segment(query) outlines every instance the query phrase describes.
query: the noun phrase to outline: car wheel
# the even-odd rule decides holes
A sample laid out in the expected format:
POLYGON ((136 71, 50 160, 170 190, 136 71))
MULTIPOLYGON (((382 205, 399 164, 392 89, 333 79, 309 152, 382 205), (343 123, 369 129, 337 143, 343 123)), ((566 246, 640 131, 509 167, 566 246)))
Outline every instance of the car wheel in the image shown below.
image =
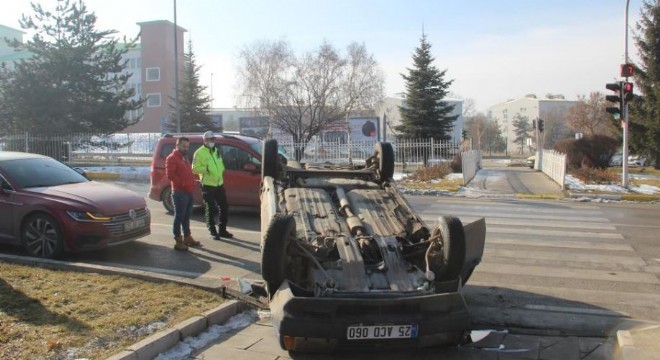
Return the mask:
POLYGON ((290 273, 289 264, 287 260, 287 249, 290 243, 291 239, 295 238, 296 232, 296 225, 293 216, 282 214, 276 214, 270 224, 265 237, 262 250, 261 271, 263 279, 266 281, 268 291, 271 298, 290 273))
POLYGON ((161 200, 163 204, 164 207, 168 213, 173 213, 174 211, 174 205, 172 197, 172 192, 170 187, 166 187, 163 191, 161 195, 161 200))
POLYGON ((58 224, 54 218, 46 214, 41 213, 32 215, 25 220, 22 227, 21 237, 22 243, 26 251, 32 256, 51 259, 60 257, 64 251, 63 237, 58 224))
POLYGON ((466 251, 466 243, 464 229, 462 223, 458 218, 449 216, 443 216, 438 219, 438 225, 443 242, 443 253, 445 261, 445 265, 441 274, 436 274, 436 280, 443 281, 455 280, 460 274, 465 261, 466 251))
POLYGON ((273 139, 265 141, 263 146, 262 161, 262 179, 268 176, 272 177, 277 180, 279 175, 278 166, 279 166, 278 151, 278 147, 277 140, 273 139))
POLYGON ((392 179, 394 172, 394 153, 393 148, 391 144, 386 142, 379 142, 374 145, 374 154, 378 161, 378 173, 380 182, 386 181, 392 179))

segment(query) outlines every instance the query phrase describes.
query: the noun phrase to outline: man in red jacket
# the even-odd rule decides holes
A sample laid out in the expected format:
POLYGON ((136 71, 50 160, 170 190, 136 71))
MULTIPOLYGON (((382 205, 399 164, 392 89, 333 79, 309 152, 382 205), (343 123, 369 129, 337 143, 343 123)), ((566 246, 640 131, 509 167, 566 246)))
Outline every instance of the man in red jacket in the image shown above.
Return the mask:
POLYGON ((189 139, 185 137, 177 138, 176 147, 166 159, 166 174, 171 183, 172 197, 174 208, 173 232, 176 243, 174 247, 174 250, 187 251, 189 246, 197 246, 201 243, 193 239, 191 235, 190 226, 190 220, 193 204, 193 192, 194 188, 197 184, 195 175, 193 174, 191 164, 188 157, 189 145, 189 139), (181 230, 183 230, 183 238, 181 235, 181 230))

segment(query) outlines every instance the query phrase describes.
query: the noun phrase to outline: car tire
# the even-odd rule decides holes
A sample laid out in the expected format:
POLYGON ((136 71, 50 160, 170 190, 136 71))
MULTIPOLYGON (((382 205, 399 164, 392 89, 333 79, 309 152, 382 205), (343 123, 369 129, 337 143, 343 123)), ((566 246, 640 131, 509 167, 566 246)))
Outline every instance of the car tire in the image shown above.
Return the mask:
POLYGON ((393 148, 391 144, 387 142, 379 142, 374 145, 374 155, 378 161, 378 174, 380 182, 391 180, 394 174, 394 152, 393 148))
POLYGON ((296 227, 295 221, 292 216, 283 214, 276 214, 273 218, 266 233, 262 250, 261 269, 262 276, 266 283, 269 294, 272 297, 279 287, 287 278, 290 272, 289 267, 289 263, 287 260, 287 249, 292 238, 295 237, 296 227))
POLYGON ((459 277, 465 262, 466 252, 466 243, 464 229, 462 223, 458 218, 450 216, 443 216, 438 219, 438 225, 443 241, 443 253, 445 260, 445 265, 441 274, 436 274, 436 281, 447 281, 454 280, 459 277))
POLYGON ((60 258, 64 252, 64 248, 63 237, 58 222, 51 216, 44 213, 38 213, 32 215, 24 220, 21 230, 21 241, 24 248, 31 256, 50 259, 60 258))
POLYGON ((167 187, 162 191, 161 196, 161 200, 165 209, 170 214, 174 212, 174 205, 172 197, 172 192, 170 187, 167 187))
POLYGON ((276 180, 278 179, 279 175, 279 170, 278 147, 277 140, 273 139, 265 141, 263 146, 262 161, 262 180, 267 176, 269 176, 276 180))

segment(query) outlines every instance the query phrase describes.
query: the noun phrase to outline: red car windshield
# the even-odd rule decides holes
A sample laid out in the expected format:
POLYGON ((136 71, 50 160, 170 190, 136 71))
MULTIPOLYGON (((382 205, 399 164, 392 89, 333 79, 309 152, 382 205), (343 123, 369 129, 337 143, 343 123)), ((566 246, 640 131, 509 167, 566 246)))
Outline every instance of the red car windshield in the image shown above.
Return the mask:
POLYGON ((29 159, 11 160, 5 161, 0 163, 0 168, 4 174, 12 179, 16 185, 22 188, 47 187, 67 184, 87 182, 86 178, 69 167, 51 158, 31 158, 29 159))

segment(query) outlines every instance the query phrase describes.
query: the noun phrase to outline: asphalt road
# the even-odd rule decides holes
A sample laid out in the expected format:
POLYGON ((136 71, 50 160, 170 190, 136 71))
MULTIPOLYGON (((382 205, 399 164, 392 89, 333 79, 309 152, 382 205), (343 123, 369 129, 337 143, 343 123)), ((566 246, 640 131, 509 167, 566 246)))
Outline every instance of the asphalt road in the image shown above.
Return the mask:
MULTIPOLYGON (((540 329, 550 333, 605 337, 615 328, 639 326, 638 320, 660 321, 660 213, 658 205, 611 203, 607 204, 560 201, 526 201, 507 199, 473 199, 450 197, 412 197, 408 199, 425 221, 431 222, 440 215, 456 215, 465 223, 485 216, 488 230, 484 258, 465 288, 465 295, 477 327, 493 327, 515 329, 522 332, 540 329)), ((185 277, 193 281, 215 284, 233 282, 238 278, 259 279, 260 263, 259 238, 259 216, 257 212, 231 212, 229 230, 235 234, 235 239, 216 241, 207 238, 201 210, 196 211, 192 223, 193 235, 205 245, 187 252, 178 252, 172 249, 171 217, 158 202, 147 200, 152 213, 152 235, 135 242, 96 252, 69 255, 67 260, 132 268, 185 277)), ((149 184, 118 184, 145 195, 149 184)), ((2 247, 1 251, 21 253, 21 249, 2 247)))
MULTIPOLYGON (((456 215, 465 223, 485 216, 488 230, 484 258, 465 289, 468 302, 485 310, 477 318, 481 323, 514 327, 535 327, 547 320, 541 314, 566 316, 559 328, 568 329, 586 319, 574 315, 595 315, 587 319, 595 326, 574 328, 593 333, 600 329, 605 333, 610 325, 626 318, 660 320, 660 212, 657 205, 580 203, 569 201, 525 201, 506 199, 476 199, 414 196, 408 198, 413 206, 429 224, 442 215, 456 215)), ((172 250, 171 219, 160 203, 147 199, 152 215, 152 234, 138 241, 101 251, 70 255, 67 260, 117 266, 179 276, 208 284, 232 282, 239 278, 260 279, 259 216, 257 211, 231 212, 229 228, 236 238, 214 241, 207 237, 201 208, 195 212, 192 222, 193 235, 205 245, 187 252, 172 250)), ((119 184, 142 194, 147 194, 148 184, 119 184)))

